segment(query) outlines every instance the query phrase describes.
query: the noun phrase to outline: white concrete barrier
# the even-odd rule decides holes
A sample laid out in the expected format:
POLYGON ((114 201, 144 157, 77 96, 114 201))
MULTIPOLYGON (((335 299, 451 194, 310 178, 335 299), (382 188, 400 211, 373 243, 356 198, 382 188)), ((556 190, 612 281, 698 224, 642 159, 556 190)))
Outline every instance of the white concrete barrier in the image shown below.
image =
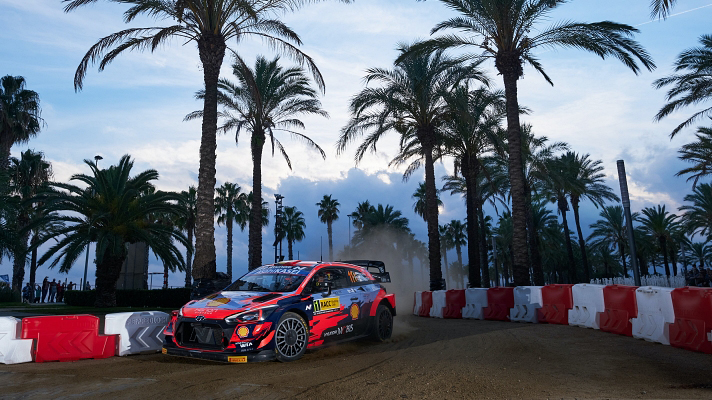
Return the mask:
MULTIPOLYGON (((675 318, 671 294, 674 288, 647 286, 636 289, 636 298, 638 313, 637 317, 631 319, 632 325, 632 333, 633 337, 663 344, 670 345, 669 330, 669 324, 674 323, 675 318)), ((712 334, 710 338, 712 342, 712 334)))
POLYGON ((605 305, 603 293, 603 289, 606 285, 592 284, 577 284, 572 287, 573 303, 573 308, 568 311, 568 317, 569 325, 595 329, 600 329, 600 325, 599 312, 605 312, 605 305))
POLYGON ((466 304, 462 311, 462 318, 479 319, 484 319, 483 308, 488 307, 487 292, 487 288, 470 288, 465 290, 466 304))
POLYGON ((541 286, 521 286, 514 288, 514 307, 510 311, 510 320, 514 322, 521 322, 538 323, 537 309, 542 307, 542 299, 541 286))
POLYGON ((414 298, 414 303, 413 314, 417 316, 419 315, 422 304, 422 291, 416 291, 414 295, 415 299, 414 298))
POLYGON ((32 355, 33 339, 20 339, 21 335, 21 320, 13 317, 0 317, 0 363, 7 364, 12 364, 29 362, 33 361, 32 355))
POLYGON ((122 356, 132 354, 147 353, 156 352, 161 350, 164 336, 163 331, 165 327, 170 321, 170 317, 167 313, 156 311, 148 311, 146 312, 131 312, 107 314, 105 318, 105 324, 104 333, 108 335, 119 335, 120 339, 117 345, 117 355, 122 356))
POLYGON ((432 306, 430 310, 430 317, 439 318, 443 318, 443 311, 446 306, 446 291, 444 290, 432 291, 432 306))

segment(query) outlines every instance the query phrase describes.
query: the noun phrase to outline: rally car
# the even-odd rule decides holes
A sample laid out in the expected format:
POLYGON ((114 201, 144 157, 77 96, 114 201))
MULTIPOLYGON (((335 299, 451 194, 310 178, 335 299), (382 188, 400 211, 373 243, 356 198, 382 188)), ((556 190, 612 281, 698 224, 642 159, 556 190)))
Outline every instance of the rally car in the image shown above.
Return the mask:
POLYGON ((368 337, 381 341, 389 339, 393 329, 393 318, 396 314, 395 295, 387 293, 381 282, 391 282, 382 262, 365 260, 349 262, 321 262, 289 261, 263 266, 248 273, 221 291, 199 300, 192 300, 174 313, 164 332, 165 336, 163 350, 165 354, 237 363, 272 360, 286 362, 300 359, 307 349, 368 337))

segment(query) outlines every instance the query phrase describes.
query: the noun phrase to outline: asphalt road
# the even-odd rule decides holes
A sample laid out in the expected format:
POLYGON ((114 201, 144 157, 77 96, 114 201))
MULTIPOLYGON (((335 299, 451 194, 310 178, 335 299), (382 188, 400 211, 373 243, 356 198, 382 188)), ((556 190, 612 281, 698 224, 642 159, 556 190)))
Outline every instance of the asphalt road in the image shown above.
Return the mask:
POLYGON ((393 339, 386 343, 354 342, 308 353, 299 362, 289 363, 224 364, 152 354, 63 363, 0 365, 0 398, 28 398, 57 399, 77 397, 102 398, 180 399, 184 398, 299 399, 356 399, 567 398, 712 398, 712 355, 702 354, 583 328, 552 325, 538 325, 472 320, 448 320, 421 318, 408 315, 396 317, 397 323, 393 339))

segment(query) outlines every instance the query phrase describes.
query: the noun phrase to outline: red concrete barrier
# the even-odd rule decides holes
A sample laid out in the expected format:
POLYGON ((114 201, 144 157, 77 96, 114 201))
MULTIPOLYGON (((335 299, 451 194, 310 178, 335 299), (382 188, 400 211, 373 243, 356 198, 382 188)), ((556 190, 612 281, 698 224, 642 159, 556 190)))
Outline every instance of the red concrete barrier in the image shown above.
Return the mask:
POLYGON ((446 290, 446 306, 443 313, 443 318, 451 318, 462 319, 462 310, 466 304, 465 290, 446 290))
POLYGON ((115 355, 116 349, 116 336, 112 335, 108 336, 99 335, 99 318, 92 315, 69 315, 65 316, 49 316, 24 318, 22 322, 22 339, 35 339, 35 346, 33 352, 35 362, 58 361, 73 361, 90 358, 98 359, 111 357, 115 355))
POLYGON ((637 317, 637 311, 636 294, 637 286, 609 285, 603 288, 603 292, 605 311, 599 313, 601 331, 609 332, 628 336, 632 336, 632 327, 631 318, 637 317))
POLYGON ((509 321, 510 309, 514 307, 514 287, 496 287, 494 288, 488 288, 487 293, 488 307, 484 308, 483 311, 484 319, 489 320, 509 321))
POLYGON ((688 287, 674 289, 671 294, 675 318, 675 322, 669 326, 670 344, 675 347, 712 354, 712 343, 708 335, 712 329, 712 289, 706 288, 688 287))
POLYGON ((422 299, 421 308, 419 316, 424 317, 429 317, 430 315, 430 310, 432 307, 433 302, 432 299, 432 292, 430 291, 426 291, 422 292, 422 299))
POLYGON ((539 322, 546 323, 568 325, 568 310, 573 308, 572 284, 555 284, 542 287, 542 306, 538 311, 538 316, 539 322))

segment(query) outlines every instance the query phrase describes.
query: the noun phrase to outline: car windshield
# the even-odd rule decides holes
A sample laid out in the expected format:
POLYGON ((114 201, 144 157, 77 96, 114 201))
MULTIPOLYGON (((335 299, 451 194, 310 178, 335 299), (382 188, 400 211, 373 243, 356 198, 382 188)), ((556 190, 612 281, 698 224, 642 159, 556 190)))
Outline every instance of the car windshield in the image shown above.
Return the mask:
POLYGON ((254 271, 245 275, 233 283, 224 290, 229 291, 245 291, 268 292, 291 292, 296 290, 305 278, 305 275, 290 274, 284 273, 255 273, 254 271))

